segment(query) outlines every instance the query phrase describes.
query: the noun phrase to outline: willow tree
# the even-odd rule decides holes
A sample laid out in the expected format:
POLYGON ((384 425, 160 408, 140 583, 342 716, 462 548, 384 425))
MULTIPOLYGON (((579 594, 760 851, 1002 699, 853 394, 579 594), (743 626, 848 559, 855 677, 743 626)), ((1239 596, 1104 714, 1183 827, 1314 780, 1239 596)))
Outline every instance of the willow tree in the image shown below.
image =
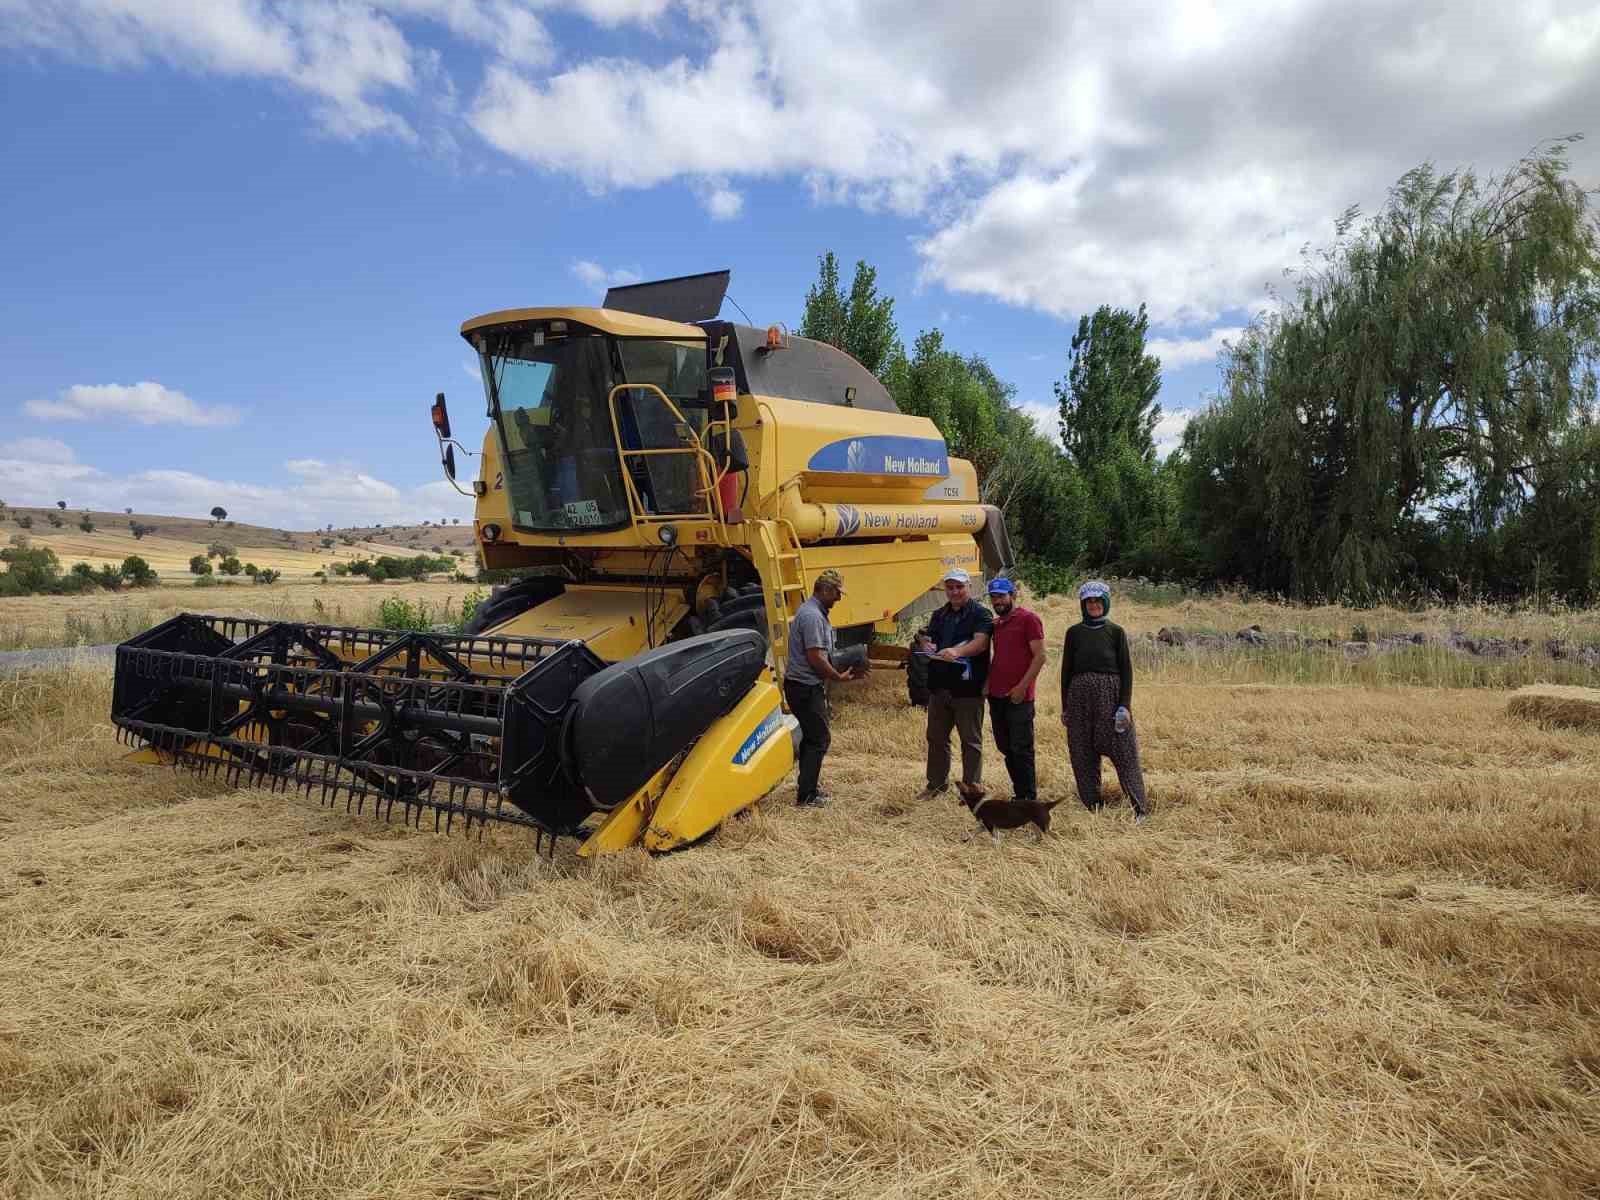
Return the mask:
POLYGON ((1186 438, 1191 503, 1216 502, 1267 526, 1254 537, 1258 578, 1301 594, 1336 593, 1358 598, 1418 578, 1420 550, 1447 520, 1486 535, 1515 517, 1556 474, 1571 474, 1571 433, 1594 410, 1600 339, 1600 233, 1586 192, 1569 176, 1566 139, 1543 147, 1500 176, 1481 179, 1472 171, 1441 173, 1426 164, 1401 176, 1380 213, 1364 221, 1351 209, 1338 224, 1336 242, 1299 273, 1292 295, 1224 356, 1224 391, 1186 438))

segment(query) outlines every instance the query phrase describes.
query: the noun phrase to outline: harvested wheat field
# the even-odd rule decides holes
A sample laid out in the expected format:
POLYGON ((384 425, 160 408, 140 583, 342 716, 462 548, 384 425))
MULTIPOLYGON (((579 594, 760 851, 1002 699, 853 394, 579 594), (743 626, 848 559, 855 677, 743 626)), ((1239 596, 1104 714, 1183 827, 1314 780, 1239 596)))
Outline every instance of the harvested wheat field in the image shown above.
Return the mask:
MULTIPOLYGON (((580 863, 568 842, 547 862, 512 830, 469 841, 387 827, 306 801, 122 763, 108 723, 109 672, 85 666, 0 684, 0 1196, 93 1197, 1595 1197, 1600 1183, 1600 736, 1507 719, 1504 691, 1142 682, 1135 702, 1156 815, 1149 827, 1063 805, 1051 838, 959 841, 969 820, 953 801, 919 806, 921 720, 892 672, 838 693, 829 811, 796 811, 790 784, 697 849, 580 863)), ((1043 794, 1063 797, 1070 783, 1048 687, 1039 714, 1043 794)))
POLYGON ((1516 690, 1508 705, 1508 712, 1515 716, 1528 720, 1545 722, 1556 725, 1600 731, 1600 688, 1588 688, 1572 686, 1533 685, 1516 690))

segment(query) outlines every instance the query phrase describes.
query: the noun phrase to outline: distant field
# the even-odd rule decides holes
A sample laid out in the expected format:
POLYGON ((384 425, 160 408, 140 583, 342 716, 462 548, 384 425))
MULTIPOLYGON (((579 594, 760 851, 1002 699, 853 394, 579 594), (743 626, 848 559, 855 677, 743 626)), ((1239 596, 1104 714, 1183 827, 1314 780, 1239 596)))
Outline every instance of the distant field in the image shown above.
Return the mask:
POLYGON ((460 610, 462 599, 477 588, 474 584, 390 582, 375 585, 363 579, 282 582, 266 587, 253 585, 242 577, 236 583, 200 590, 189 584, 125 592, 87 592, 79 595, 0 598, 0 649, 119 642, 171 616, 186 611, 275 619, 293 619, 369 626, 378 623, 378 606, 385 597, 398 596, 425 603, 443 619, 460 610))
POLYGON ((25 532, 36 545, 51 547, 66 569, 80 560, 95 565, 121 562, 130 555, 141 555, 170 585, 193 581, 187 566, 194 554, 204 554, 214 542, 235 547, 241 561, 282 572, 284 576, 309 577, 335 562, 382 555, 404 556, 461 551, 470 564, 474 546, 471 525, 387 526, 380 532, 370 529, 288 531, 239 523, 232 526, 200 519, 91 511, 94 533, 85 533, 79 528, 80 510, 8 509, 0 527, 0 541, 25 532), (133 521, 155 530, 136 539, 129 528, 133 521), (33 527, 25 530, 15 522, 18 515, 30 516, 33 527), (54 513, 64 524, 54 529, 48 521, 54 513))

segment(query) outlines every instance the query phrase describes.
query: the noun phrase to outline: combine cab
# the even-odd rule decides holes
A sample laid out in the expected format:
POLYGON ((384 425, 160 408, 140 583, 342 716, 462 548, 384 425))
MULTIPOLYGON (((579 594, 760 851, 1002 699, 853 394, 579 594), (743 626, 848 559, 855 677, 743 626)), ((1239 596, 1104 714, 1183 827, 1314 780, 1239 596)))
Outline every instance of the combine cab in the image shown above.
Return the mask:
MULTIPOLYGON (((843 571, 848 591, 832 614, 844 653, 899 663, 905 654, 882 638, 929 606, 931 590, 951 564, 994 573, 1011 565, 998 513, 978 503, 972 467, 950 457, 931 422, 899 414, 879 381, 833 347, 716 320, 727 273, 614 290, 603 309, 524 309, 469 320, 461 332, 480 357, 490 423, 471 485, 479 550, 487 566, 528 573, 493 596, 459 637, 183 614, 118 647, 112 720, 141 756, 276 789, 294 788, 334 804, 444 830, 494 821, 529 827, 538 839, 582 838, 581 852, 687 846, 774 788, 793 766, 793 720, 782 709, 786 624, 823 567, 843 571)), ((442 394, 432 410, 447 477, 456 482, 455 442, 442 394)))

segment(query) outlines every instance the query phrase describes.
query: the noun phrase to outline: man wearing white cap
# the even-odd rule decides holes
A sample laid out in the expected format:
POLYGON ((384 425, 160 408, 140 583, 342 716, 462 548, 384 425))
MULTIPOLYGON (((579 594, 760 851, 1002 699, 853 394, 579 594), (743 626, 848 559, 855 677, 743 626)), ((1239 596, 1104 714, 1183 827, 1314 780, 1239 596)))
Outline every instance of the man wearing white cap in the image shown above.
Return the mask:
POLYGON ((917 635, 914 650, 929 656, 928 684, 930 692, 927 723, 927 786, 921 798, 933 798, 948 788, 951 763, 950 734, 955 729, 961 743, 962 781, 975 787, 981 783, 983 736, 984 696, 994 624, 991 612, 968 597, 970 577, 966 571, 955 567, 946 573, 943 583, 948 603, 931 613, 927 627, 917 635))

